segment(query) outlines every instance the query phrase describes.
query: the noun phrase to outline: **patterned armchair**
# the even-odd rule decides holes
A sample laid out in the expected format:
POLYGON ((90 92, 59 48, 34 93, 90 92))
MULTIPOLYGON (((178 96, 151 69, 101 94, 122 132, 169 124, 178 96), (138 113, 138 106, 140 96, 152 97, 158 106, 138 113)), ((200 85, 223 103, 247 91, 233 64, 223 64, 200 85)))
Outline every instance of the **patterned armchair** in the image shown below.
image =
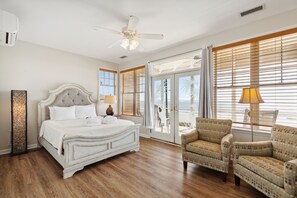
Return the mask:
POLYGON ((231 133, 232 121, 230 120, 209 119, 203 118, 196 118, 196 129, 190 133, 184 134, 181 136, 182 142, 182 156, 184 165, 184 169, 187 169, 187 162, 193 163, 209 168, 225 173, 224 176, 223 181, 226 181, 226 177, 228 172, 230 155, 233 137, 231 133))
POLYGON ((240 184, 240 178, 244 180, 269 197, 278 198, 290 198, 297 197, 297 128, 278 125, 274 125, 272 129, 271 140, 251 143, 245 142, 235 142, 233 147, 234 151, 234 165, 235 183, 238 187, 240 184))

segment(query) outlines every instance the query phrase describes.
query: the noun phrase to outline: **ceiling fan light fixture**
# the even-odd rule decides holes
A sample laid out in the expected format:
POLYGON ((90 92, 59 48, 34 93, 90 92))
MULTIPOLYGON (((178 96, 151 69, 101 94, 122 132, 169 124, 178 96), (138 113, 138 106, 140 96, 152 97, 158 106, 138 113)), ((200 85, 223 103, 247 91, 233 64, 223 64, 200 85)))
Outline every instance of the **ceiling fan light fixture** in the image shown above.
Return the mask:
POLYGON ((129 41, 127 38, 124 38, 121 43, 120 46, 124 48, 125 49, 127 49, 129 45, 130 42, 129 41))
POLYGON ((138 41, 133 39, 134 40, 130 40, 130 44, 129 48, 130 50, 134 50, 138 47, 139 43, 138 41))

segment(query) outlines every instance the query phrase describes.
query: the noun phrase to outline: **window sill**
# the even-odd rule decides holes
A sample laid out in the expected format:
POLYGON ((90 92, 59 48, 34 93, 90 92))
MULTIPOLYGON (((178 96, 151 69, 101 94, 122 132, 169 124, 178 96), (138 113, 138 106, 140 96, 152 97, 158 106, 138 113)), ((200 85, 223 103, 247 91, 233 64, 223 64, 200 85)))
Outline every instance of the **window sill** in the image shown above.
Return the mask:
MULTIPOLYGON (((235 133, 242 134, 246 134, 251 135, 251 129, 247 129, 238 127, 232 127, 232 132, 235 133)), ((259 136, 268 137, 266 136, 270 137, 271 136, 271 132, 269 131, 254 131, 254 135, 259 136)))

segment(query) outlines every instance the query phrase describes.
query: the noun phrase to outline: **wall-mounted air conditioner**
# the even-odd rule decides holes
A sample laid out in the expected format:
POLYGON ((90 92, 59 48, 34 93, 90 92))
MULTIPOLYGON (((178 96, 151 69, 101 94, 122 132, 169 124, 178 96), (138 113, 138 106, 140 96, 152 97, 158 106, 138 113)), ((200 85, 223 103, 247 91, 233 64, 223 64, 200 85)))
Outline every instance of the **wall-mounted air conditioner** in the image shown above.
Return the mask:
POLYGON ((18 33, 19 31, 19 22, 18 17, 13 14, 10 13, 0 9, 0 45, 9 46, 14 46, 16 42, 18 33))

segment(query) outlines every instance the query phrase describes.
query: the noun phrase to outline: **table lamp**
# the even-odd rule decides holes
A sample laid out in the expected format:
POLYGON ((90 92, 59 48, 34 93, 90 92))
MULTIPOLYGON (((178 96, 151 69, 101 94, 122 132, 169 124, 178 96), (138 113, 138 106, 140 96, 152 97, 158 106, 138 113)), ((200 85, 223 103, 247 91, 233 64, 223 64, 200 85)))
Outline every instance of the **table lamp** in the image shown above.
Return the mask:
MULTIPOLYGON (((261 96, 258 88, 243 88, 241 97, 239 101, 239 103, 251 104, 255 104, 264 103, 264 102, 261 96)), ((249 115, 250 119, 251 131, 251 135, 252 143, 254 139, 253 136, 253 125, 255 124, 254 122, 254 118, 253 111, 252 113, 250 109, 249 115)))
POLYGON ((104 102, 105 103, 109 104, 109 106, 106 111, 106 115, 110 115, 110 116, 114 115, 113 109, 111 105, 112 103, 113 105, 116 101, 116 100, 115 96, 111 95, 107 95, 106 97, 105 95, 104 102))

